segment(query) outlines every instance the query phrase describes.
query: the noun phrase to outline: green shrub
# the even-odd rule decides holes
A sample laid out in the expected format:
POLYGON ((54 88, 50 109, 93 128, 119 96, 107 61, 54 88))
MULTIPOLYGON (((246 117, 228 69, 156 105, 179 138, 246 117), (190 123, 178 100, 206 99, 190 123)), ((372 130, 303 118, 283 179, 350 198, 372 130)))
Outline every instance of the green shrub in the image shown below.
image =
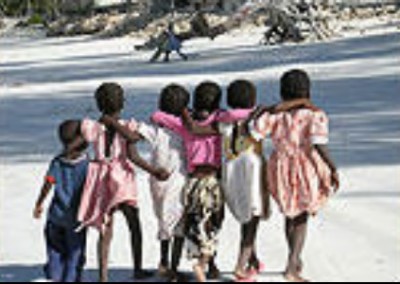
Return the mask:
POLYGON ((37 14, 34 14, 28 19, 27 24, 29 25, 33 25, 44 24, 45 22, 45 21, 41 15, 37 14))

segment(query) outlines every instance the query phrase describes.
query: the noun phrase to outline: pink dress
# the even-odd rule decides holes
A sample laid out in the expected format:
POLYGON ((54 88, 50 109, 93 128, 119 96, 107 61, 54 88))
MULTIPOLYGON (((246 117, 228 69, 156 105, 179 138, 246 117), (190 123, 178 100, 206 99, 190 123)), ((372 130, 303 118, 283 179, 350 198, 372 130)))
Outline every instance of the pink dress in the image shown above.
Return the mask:
MULTIPOLYGON (((81 130, 86 141, 90 143, 93 147, 95 157, 89 166, 87 178, 84 188, 81 204, 78 215, 78 218, 84 227, 91 226, 101 230, 105 220, 119 204, 128 204, 132 206, 137 206, 137 195, 134 165, 127 159, 127 142, 117 133, 111 146, 111 158, 105 158, 105 152, 106 130, 105 126, 96 121, 85 119, 82 123, 81 130)), ((128 122, 124 121, 119 121, 132 131, 136 131, 137 127, 137 123, 133 120, 128 122)))
POLYGON ((328 143, 328 118, 324 112, 320 111, 315 112, 305 109, 295 110, 295 111, 282 113, 274 115, 266 113, 253 123, 252 122, 251 128, 254 138, 259 139, 265 138, 268 134, 271 136, 274 146, 274 151, 270 159, 268 166, 268 176, 271 193, 283 213, 290 218, 296 217, 305 212, 312 214, 316 214, 323 205, 332 192, 331 177, 331 173, 327 165, 322 159, 313 146, 314 145, 323 145, 328 143))

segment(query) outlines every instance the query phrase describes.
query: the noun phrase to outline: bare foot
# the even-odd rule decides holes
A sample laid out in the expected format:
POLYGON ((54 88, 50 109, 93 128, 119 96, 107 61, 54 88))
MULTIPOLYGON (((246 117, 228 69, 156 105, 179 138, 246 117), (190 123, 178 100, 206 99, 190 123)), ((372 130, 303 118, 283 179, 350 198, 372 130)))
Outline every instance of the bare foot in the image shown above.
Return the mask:
POLYGON ((181 273, 170 271, 168 277, 168 282, 173 282, 184 283, 189 282, 190 279, 185 275, 181 273))
POLYGON ((299 260, 297 265, 297 269, 296 269, 298 274, 302 274, 304 266, 303 261, 301 260, 299 260))
POLYGON ((160 277, 164 277, 163 278, 168 276, 169 272, 169 270, 167 266, 160 264, 158 268, 158 274, 160 277))
POLYGON ((243 272, 237 271, 235 273, 235 278, 234 282, 238 282, 249 283, 256 282, 256 280, 252 277, 254 276, 243 272))
POLYGON ((300 283, 311 282, 302 277, 297 273, 285 272, 284 274, 284 278, 289 282, 298 283, 300 283))
POLYGON ((214 266, 211 266, 209 269, 208 273, 207 274, 207 278, 211 280, 216 280, 220 278, 221 274, 218 268, 214 266))

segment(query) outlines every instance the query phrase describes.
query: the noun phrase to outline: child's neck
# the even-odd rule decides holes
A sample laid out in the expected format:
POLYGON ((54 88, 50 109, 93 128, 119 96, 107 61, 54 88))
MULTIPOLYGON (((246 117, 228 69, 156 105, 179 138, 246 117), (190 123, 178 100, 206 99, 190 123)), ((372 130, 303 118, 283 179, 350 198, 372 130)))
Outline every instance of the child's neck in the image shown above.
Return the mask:
POLYGON ((113 114, 109 114, 107 115, 113 118, 118 120, 119 118, 120 120, 121 114, 122 113, 118 112, 113 114))
POLYGON ((65 154, 62 155, 62 157, 67 159, 70 160, 74 160, 82 156, 82 152, 78 151, 72 151, 74 152, 69 152, 65 154))
POLYGON ((216 112, 216 110, 212 112, 203 113, 196 110, 195 109, 192 115, 192 116, 194 120, 202 122, 202 121, 206 121, 210 116, 216 112))

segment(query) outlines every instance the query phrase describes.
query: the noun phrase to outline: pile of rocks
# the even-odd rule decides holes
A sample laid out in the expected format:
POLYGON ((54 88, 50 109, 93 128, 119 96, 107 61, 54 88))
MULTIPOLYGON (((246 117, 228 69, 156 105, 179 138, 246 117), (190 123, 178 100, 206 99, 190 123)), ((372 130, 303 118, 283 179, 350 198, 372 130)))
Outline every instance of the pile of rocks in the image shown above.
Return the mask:
MULTIPOLYGON (((108 13, 86 16, 63 17, 47 26, 47 36, 70 36, 86 34, 104 37, 111 37, 129 35, 140 38, 148 39, 156 37, 162 33, 168 26, 171 21, 174 21, 175 32, 179 34, 185 34, 190 33, 192 26, 191 20, 193 15, 188 13, 177 13, 174 15, 169 14, 156 18, 150 14, 123 14, 115 12, 108 12, 108 13)), ((315 31, 330 31, 323 34, 331 33, 329 26, 334 22, 344 22, 356 19, 366 19, 398 12, 396 6, 386 6, 374 7, 337 9, 337 7, 333 7, 321 9, 317 9, 317 14, 310 17, 306 22, 312 23, 312 29, 315 31)), ((264 9, 260 9, 251 14, 241 17, 241 15, 226 15, 211 13, 206 13, 205 16, 209 25, 211 30, 218 34, 244 26, 263 26, 268 20, 269 15, 268 8, 264 9)), ((321 32, 318 32, 316 37, 321 38, 321 32)))
MULTIPOLYGON (((116 14, 101 14, 88 17, 78 16, 80 17, 63 17, 48 25, 48 36, 70 36, 87 34, 90 35, 97 35, 103 37, 111 37, 129 35, 141 38, 148 38, 151 36, 156 36, 166 29, 171 21, 173 21, 176 33, 185 33, 189 31, 191 27, 191 15, 187 13, 180 13, 173 16, 169 14, 158 18, 153 18, 152 15, 138 14, 131 15, 114 13, 116 14)), ((228 17, 214 14, 207 14, 207 19, 211 26, 217 26, 227 21, 228 17)))
POLYGON ((367 19, 388 15, 395 14, 399 12, 399 9, 394 5, 382 5, 384 6, 370 7, 362 7, 356 8, 348 7, 342 10, 338 13, 338 18, 345 21, 357 19, 367 19))
POLYGON ((90 17, 77 16, 75 17, 61 17, 56 21, 49 24, 47 30, 47 35, 51 37, 58 36, 71 36, 89 34, 89 35, 96 34, 112 29, 122 21, 124 17, 118 14, 112 14, 108 15, 104 14, 100 14, 90 17))

